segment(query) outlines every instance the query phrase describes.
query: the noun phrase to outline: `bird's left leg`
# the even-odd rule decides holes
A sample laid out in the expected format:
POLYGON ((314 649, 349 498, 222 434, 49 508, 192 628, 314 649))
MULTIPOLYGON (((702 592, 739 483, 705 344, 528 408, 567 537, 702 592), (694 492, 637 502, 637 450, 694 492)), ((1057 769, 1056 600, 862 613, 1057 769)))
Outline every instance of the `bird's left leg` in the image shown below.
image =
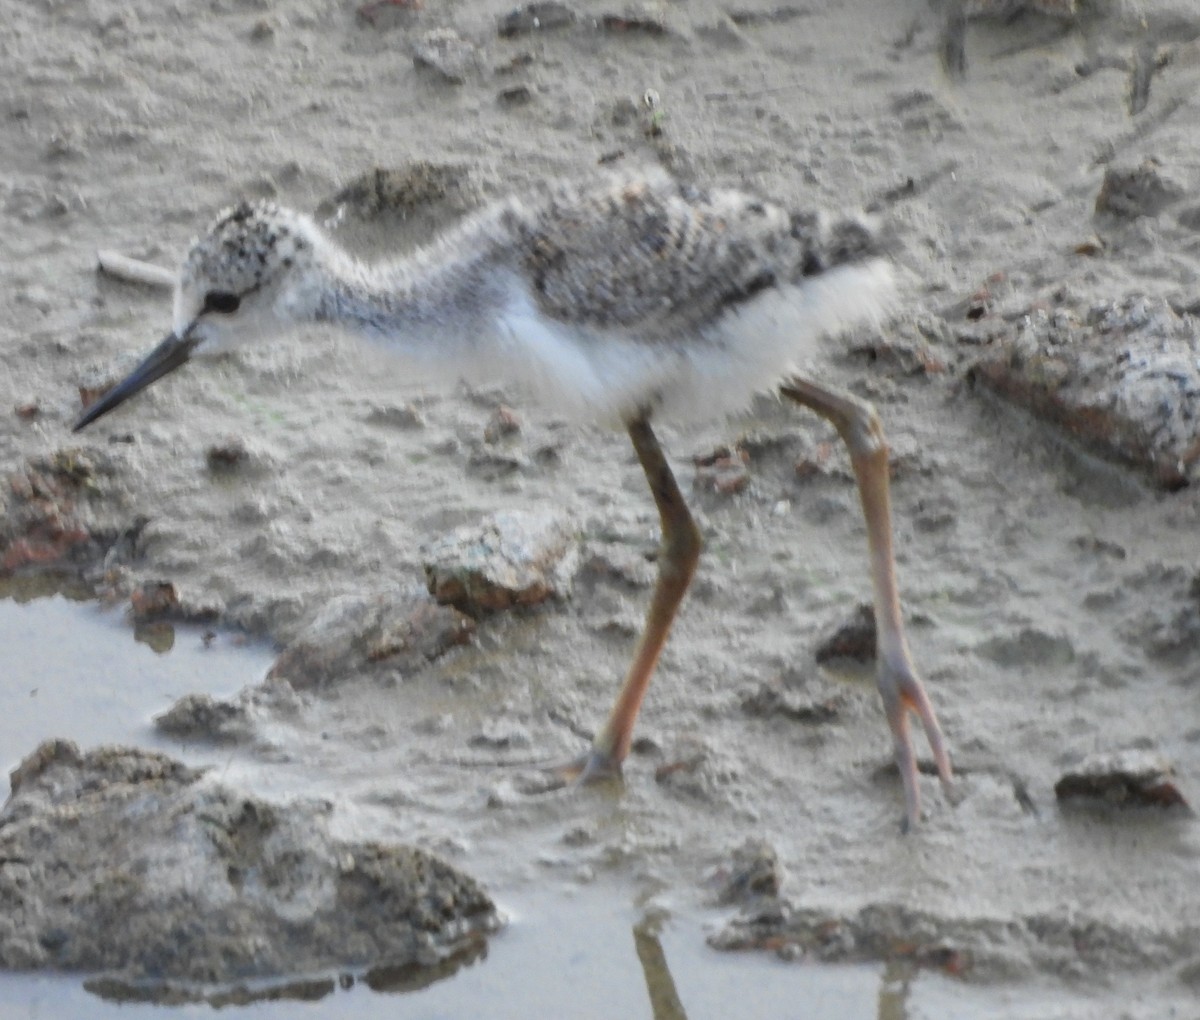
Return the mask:
POLYGON ((905 829, 919 822, 921 811, 916 759, 909 730, 908 711, 915 712, 924 727, 943 786, 950 792, 952 779, 949 755, 931 702, 913 664, 902 621, 894 559, 890 506, 888 448, 877 411, 867 402, 847 392, 821 386, 802 376, 790 377, 779 389, 783 395, 823 416, 835 426, 849 450, 866 521, 878 643, 878 683, 894 743, 896 760, 904 787, 906 804, 905 829))
POLYGON ((595 737, 590 751, 579 760, 556 772, 565 777, 586 781, 618 773, 631 745, 634 725, 645 694, 680 604, 695 573, 702 547, 702 539, 659 443, 646 417, 640 417, 627 424, 627 428, 637 456, 649 483, 660 518, 662 545, 658 561, 658 576, 643 631, 632 662, 605 725, 595 737))

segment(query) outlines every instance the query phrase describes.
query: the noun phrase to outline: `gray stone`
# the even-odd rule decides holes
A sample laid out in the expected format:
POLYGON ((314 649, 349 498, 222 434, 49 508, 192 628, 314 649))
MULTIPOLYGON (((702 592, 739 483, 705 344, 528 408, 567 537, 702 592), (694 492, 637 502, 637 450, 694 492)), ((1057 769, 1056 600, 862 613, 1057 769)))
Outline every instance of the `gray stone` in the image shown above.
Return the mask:
POLYGON ((474 526, 465 526, 429 544, 422 552, 429 589, 437 602, 450 605, 472 615, 526 605, 568 595, 579 558, 579 549, 574 530, 561 514, 549 510, 513 511, 495 513, 474 526))
POLYGON ((12 794, 0 814, 0 954, 0 967, 104 971, 124 981, 214 984, 339 968, 432 964, 460 946, 478 942, 499 924, 493 904, 474 880, 418 848, 338 839, 330 833, 330 804, 300 799, 280 806, 231 789, 164 755, 132 748, 106 747, 83 753, 70 741, 51 739, 40 746, 12 772, 12 794))

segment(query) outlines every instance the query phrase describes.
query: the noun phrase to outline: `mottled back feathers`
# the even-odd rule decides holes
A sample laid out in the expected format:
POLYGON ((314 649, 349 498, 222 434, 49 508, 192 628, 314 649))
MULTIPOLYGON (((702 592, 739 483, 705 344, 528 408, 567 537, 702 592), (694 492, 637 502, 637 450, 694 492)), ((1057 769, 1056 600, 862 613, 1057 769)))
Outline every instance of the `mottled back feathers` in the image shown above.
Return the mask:
POLYGON ((771 286, 795 283, 836 266, 866 258, 876 253, 874 231, 862 220, 829 221, 818 214, 793 213, 745 193, 726 190, 705 191, 658 176, 613 182, 607 189, 561 190, 538 205, 518 207, 508 221, 522 266, 533 284, 541 311, 560 321, 635 332, 642 328, 650 339, 663 330, 670 334, 695 328, 771 286))

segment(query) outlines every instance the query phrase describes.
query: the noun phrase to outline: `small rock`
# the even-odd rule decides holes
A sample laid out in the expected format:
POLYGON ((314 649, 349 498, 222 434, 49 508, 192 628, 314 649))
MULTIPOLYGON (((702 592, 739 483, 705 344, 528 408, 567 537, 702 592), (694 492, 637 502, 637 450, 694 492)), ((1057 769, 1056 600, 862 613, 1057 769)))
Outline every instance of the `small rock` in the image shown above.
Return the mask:
POLYGON ((429 32, 415 44, 413 60, 417 66, 431 69, 452 84, 463 84, 469 73, 475 66, 477 58, 477 48, 452 29, 440 28, 429 32))
POLYGON ((837 658, 847 658, 862 662, 870 661, 875 657, 877 644, 877 630, 873 607, 865 603, 859 605, 851 618, 839 626, 835 632, 819 644, 815 651, 816 662, 823 664, 837 658))
POLYGON ((415 672, 455 647, 468 642, 475 631, 475 621, 452 608, 433 604, 424 594, 388 593, 373 596, 350 595, 332 599, 304 624, 298 637, 281 652, 270 670, 269 679, 286 678, 297 690, 319 688, 334 684, 375 664, 386 665, 390 671, 415 672))
POLYGON ((468 739, 469 746, 494 750, 509 750, 530 747, 533 743, 526 727, 514 721, 505 719, 488 719, 484 723, 481 731, 468 739))
POLYGON ((439 603, 451 605, 471 615, 539 603, 553 597, 565 597, 570 591, 572 578, 580 556, 574 530, 563 516, 551 510, 505 511, 487 517, 477 525, 463 527, 431 543, 422 551, 429 590, 439 603))
POLYGON ((180 599, 174 584, 168 581, 145 582, 130 595, 130 608, 133 619, 139 623, 180 614, 180 599))
POLYGON ((171 736, 187 740, 204 740, 218 742, 232 742, 244 740, 252 732, 244 707, 229 701, 218 700, 206 694, 191 694, 183 697, 167 711, 155 717, 154 722, 158 730, 171 736))
POLYGON ((750 459, 749 453, 743 448, 721 447, 711 453, 693 458, 697 469, 693 482, 695 488, 725 495, 732 495, 743 491, 749 484, 751 477, 748 467, 750 459))
POLYGON ((496 65, 492 71, 498 76, 510 75, 530 67, 535 61, 534 55, 527 52, 514 55, 503 63, 496 65))
POLYGON ((1174 769, 1163 757, 1151 751, 1129 750, 1091 755, 1072 770, 1064 773, 1054 786, 1058 800, 1087 799, 1116 807, 1139 806, 1174 807, 1189 809, 1188 803, 1174 782, 1174 769))
POLYGON ((686 784, 692 776, 698 773, 707 761, 708 755, 707 749, 701 746, 687 748, 672 755, 669 761, 664 762, 656 767, 654 775, 656 783, 669 786, 678 785, 681 779, 686 784))
POLYGON ((571 847, 586 847, 594 844, 597 839, 597 834, 595 829, 585 824, 580 824, 569 829, 563 834, 561 842, 565 845, 571 847))
POLYGON ((794 472, 797 480, 804 480, 831 472, 834 461, 835 444, 828 442, 817 442, 807 451, 794 461, 794 472))
POLYGON ((401 406, 393 405, 378 406, 371 409, 365 420, 369 424, 404 430, 417 430, 425 427, 425 422, 419 410, 411 404, 401 406))
POLYGON ((498 34, 502 37, 507 38, 571 25, 576 19, 576 14, 570 8, 556 0, 541 0, 513 10, 499 19, 498 34))
POLYGON ((993 307, 993 298, 991 288, 987 282, 967 298, 963 314, 969 321, 975 321, 989 314, 993 307))
POLYGON ((219 443, 209 447, 206 453, 206 461, 210 470, 216 473, 225 472, 231 472, 246 462, 249 456, 246 445, 239 437, 232 436, 219 443))
POLYGON ((777 853, 769 843, 760 839, 749 839, 732 852, 730 861, 719 869, 712 879, 719 886, 717 898, 721 904, 744 903, 779 895, 782 883, 780 866, 777 853))
POLYGON ((495 409, 484 430, 484 440, 489 443, 495 443, 504 438, 516 435, 521 431, 521 419, 512 408, 502 404, 495 409))
POLYGON ((503 88, 497 95, 498 103, 509 106, 519 106, 526 105, 532 101, 533 97, 532 91, 525 83, 503 88))
POLYGON ((1130 219, 1143 216, 1154 216, 1183 197, 1187 193, 1183 186, 1163 175, 1157 162, 1153 160, 1146 160, 1137 167, 1125 168, 1108 167, 1095 203, 1095 213, 1130 219))
POLYGON ((615 33, 636 33, 654 36, 665 36, 669 31, 661 12, 648 8, 638 10, 632 10, 622 14, 606 14, 601 16, 599 23, 604 30, 615 33))

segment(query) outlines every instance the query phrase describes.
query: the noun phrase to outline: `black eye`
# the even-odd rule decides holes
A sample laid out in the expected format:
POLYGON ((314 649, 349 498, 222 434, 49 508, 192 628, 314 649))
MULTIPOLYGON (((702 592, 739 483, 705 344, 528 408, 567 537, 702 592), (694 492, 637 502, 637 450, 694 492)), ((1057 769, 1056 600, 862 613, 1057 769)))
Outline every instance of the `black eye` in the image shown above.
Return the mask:
POLYGON ((240 296, 234 293, 213 291, 206 294, 203 308, 203 312, 215 312, 223 314, 231 314, 238 310, 240 303, 240 296))

